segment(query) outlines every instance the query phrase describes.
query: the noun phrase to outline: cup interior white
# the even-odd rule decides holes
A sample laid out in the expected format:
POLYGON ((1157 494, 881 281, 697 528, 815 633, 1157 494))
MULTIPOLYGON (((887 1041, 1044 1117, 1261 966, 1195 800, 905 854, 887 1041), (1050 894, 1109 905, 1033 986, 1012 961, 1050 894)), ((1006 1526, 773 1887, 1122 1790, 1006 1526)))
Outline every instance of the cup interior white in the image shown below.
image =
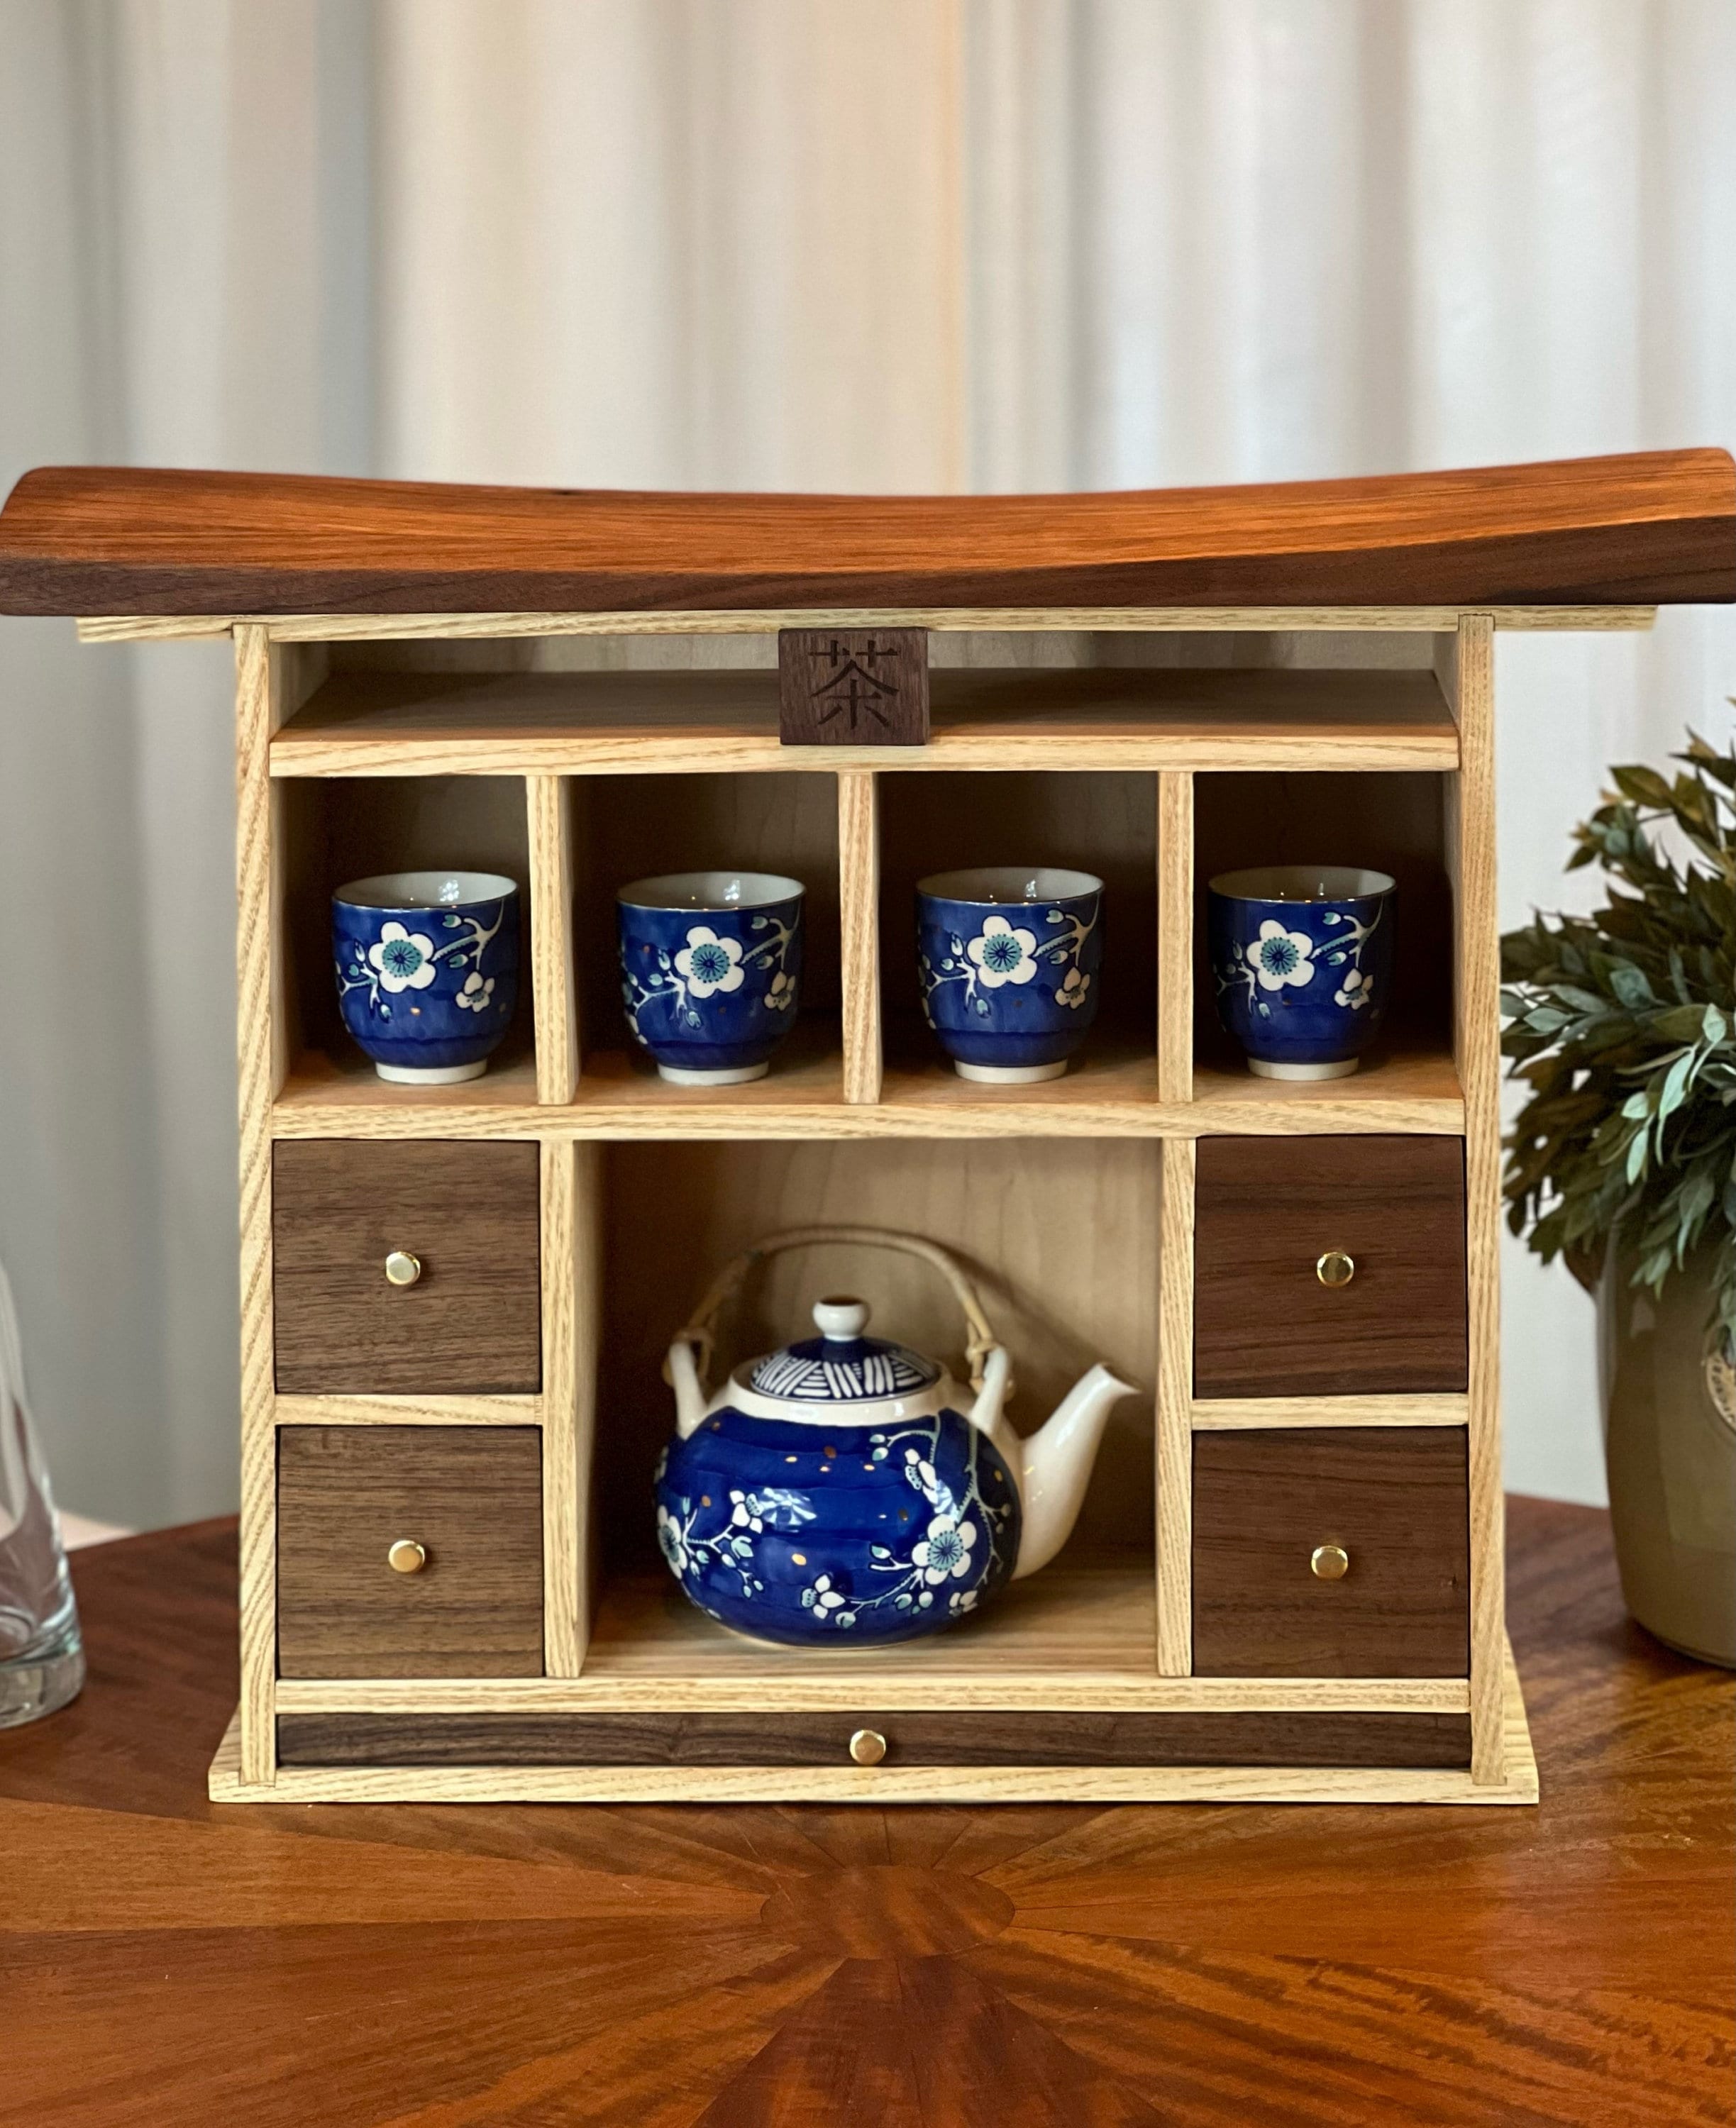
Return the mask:
POLYGON ((991 905, 1024 905, 1081 896, 1101 891, 1102 881, 1086 872, 1062 867, 1039 867, 1024 868, 1003 867, 967 868, 932 875, 917 881, 918 893, 963 902, 991 905))
POLYGON ((644 877, 617 889, 616 899, 622 905, 648 910, 703 912, 763 906, 803 895, 802 883, 788 876, 754 872, 702 871, 644 877))
POLYGON ((335 891, 332 900, 341 905, 378 910, 407 912, 442 909, 500 900, 517 892, 516 882, 502 875, 459 870, 422 870, 392 872, 350 881, 335 891))
POLYGON ((1243 869, 1216 875, 1209 881, 1211 891, 1229 899, 1296 903, 1326 903, 1373 897, 1394 890, 1395 881, 1384 872, 1362 867, 1308 865, 1279 865, 1243 869))

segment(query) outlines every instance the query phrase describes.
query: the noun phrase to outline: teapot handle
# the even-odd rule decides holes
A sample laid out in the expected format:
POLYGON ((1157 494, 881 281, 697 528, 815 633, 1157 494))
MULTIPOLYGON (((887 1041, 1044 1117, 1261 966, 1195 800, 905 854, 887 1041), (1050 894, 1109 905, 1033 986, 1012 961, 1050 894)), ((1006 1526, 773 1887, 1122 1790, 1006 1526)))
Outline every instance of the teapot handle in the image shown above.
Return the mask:
MULTIPOLYGON (((998 1344, 973 1285, 958 1261, 939 1245, 920 1237, 892 1231, 846 1226, 812 1226, 782 1231, 766 1237, 731 1260, 713 1281, 687 1324, 675 1334, 674 1343, 686 1342, 694 1348, 695 1362, 702 1385, 706 1383, 714 1351, 716 1319, 739 1291, 750 1271, 766 1257, 797 1247, 841 1242, 882 1247, 912 1255, 929 1263, 946 1279, 964 1314, 968 1333, 966 1347, 972 1388, 980 1393, 984 1383, 987 1360, 998 1344)), ((669 1379, 667 1361, 663 1373, 669 1379)))

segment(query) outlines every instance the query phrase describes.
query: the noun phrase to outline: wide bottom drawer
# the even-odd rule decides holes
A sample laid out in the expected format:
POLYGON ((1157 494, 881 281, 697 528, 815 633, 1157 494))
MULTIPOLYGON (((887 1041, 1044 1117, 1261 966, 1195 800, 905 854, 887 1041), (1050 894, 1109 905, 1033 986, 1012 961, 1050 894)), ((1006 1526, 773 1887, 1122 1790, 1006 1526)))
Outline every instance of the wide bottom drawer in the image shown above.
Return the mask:
POLYGON ((865 1731, 883 1741, 887 1766, 1113 1767, 1194 1765, 1461 1769, 1470 1764, 1469 1716, 1416 1712, 1044 1712, 979 1711, 882 1713, 868 1712, 489 1714, 306 1713, 278 1717, 278 1760, 284 1767, 587 1766, 795 1767, 849 1765, 852 1739, 865 1731))

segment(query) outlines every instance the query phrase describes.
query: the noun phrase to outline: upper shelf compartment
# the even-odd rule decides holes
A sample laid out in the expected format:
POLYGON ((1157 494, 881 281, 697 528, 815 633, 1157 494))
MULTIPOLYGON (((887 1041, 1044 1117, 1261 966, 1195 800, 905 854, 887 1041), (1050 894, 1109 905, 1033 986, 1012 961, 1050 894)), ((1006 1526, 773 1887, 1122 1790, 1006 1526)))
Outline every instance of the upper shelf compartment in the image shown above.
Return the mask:
POLYGON ((522 489, 152 469, 45 467, 22 477, 0 515, 0 611, 34 614, 197 615, 814 611, 1224 607, 1549 606, 1721 601, 1736 599, 1736 467, 1724 450, 1700 449, 1330 482, 1052 496, 892 496, 711 495, 522 489))
MULTIPOLYGON (((1084 666, 1068 669, 935 668, 931 675, 932 733, 926 747, 862 749, 866 763, 879 770, 1066 768, 1107 771, 1264 767, 1452 769, 1458 765, 1458 731, 1430 670, 1153 669, 1084 666)), ((683 772, 695 769, 835 772, 854 757, 842 748, 781 746, 774 670, 468 673, 372 671, 337 672, 281 730, 271 746, 271 772, 279 776, 683 772)))

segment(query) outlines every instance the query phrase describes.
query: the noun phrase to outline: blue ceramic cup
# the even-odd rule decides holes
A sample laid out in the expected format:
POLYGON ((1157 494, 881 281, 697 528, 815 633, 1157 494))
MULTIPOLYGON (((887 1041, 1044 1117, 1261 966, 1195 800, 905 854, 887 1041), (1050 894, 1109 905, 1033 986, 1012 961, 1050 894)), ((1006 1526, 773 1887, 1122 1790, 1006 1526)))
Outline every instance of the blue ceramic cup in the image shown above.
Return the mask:
POLYGON ((1102 950, 1101 880, 1083 872, 1041 867, 975 868, 937 874, 919 881, 917 891, 918 971, 925 1018, 960 1076, 979 1082, 1025 1085, 1059 1077, 1083 1041, 1096 1014, 1102 950))
POLYGON ((1393 964, 1395 882, 1385 873, 1358 867, 1286 865, 1220 874, 1208 883, 1207 939, 1220 1023, 1244 1050, 1251 1072, 1264 1077, 1302 1081, 1348 1076, 1380 1026, 1390 998, 1393 964))
POLYGON ((355 881, 339 888, 332 896, 332 938, 337 992, 343 1023, 385 1081, 424 1085, 460 1082, 479 1077, 511 1024, 516 1004, 519 952, 518 889, 510 877, 453 870, 399 872, 355 881))
POLYGON ((630 1032, 650 1054, 662 1078, 679 1085, 728 1085, 764 1076, 772 1053, 795 1022, 802 953, 803 886, 792 877, 757 872, 716 871, 643 878, 620 889, 616 895, 624 1004, 630 1032))

